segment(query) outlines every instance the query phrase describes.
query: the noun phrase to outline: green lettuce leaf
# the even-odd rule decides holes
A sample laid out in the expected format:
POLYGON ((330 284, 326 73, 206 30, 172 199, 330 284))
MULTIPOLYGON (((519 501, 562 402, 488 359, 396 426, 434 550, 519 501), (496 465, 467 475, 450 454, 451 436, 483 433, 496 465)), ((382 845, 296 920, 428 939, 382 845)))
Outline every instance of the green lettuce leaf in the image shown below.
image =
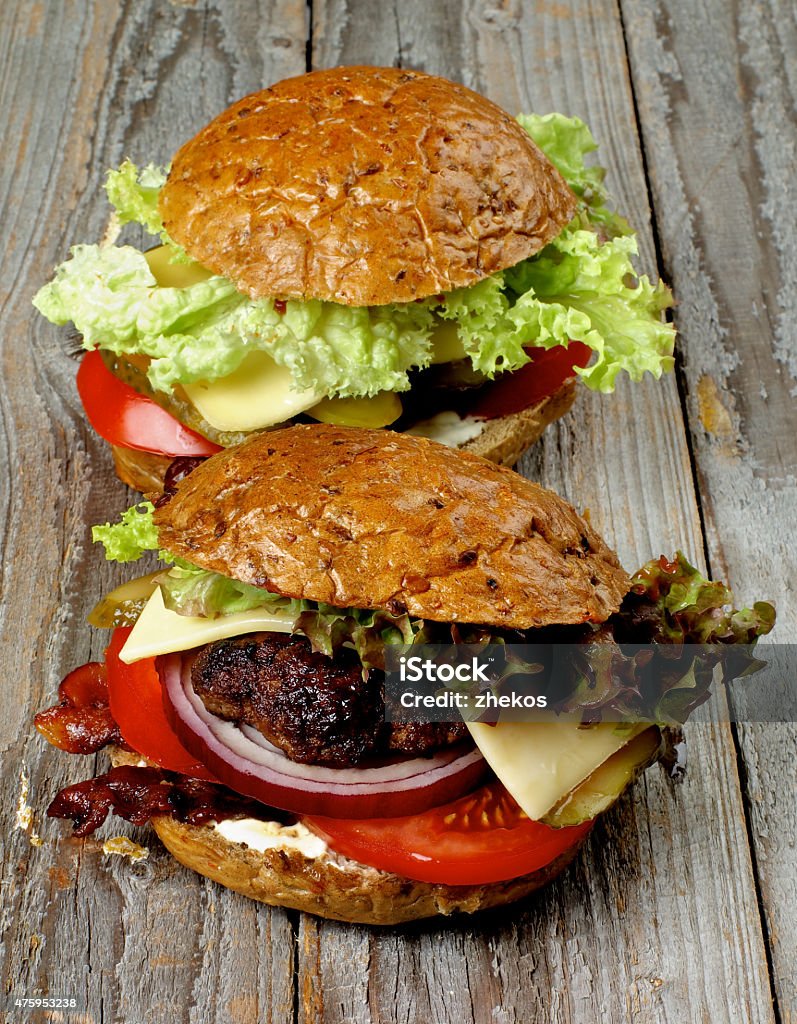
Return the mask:
POLYGON ((514 370, 530 361, 524 349, 520 333, 509 318, 510 303, 506 293, 504 274, 497 274, 469 287, 456 290, 446 295, 444 305, 437 311, 441 318, 456 321, 458 333, 475 369, 489 377, 494 377, 496 373, 514 370))
POLYGON ((95 245, 77 245, 71 249, 71 258, 56 269, 54 279, 39 290, 33 300, 34 306, 51 322, 62 325, 71 320, 84 339, 84 347, 91 349, 103 342, 103 347, 128 342, 132 348, 137 335, 138 307, 158 285, 143 255, 131 246, 99 248, 95 245))
POLYGON ((761 664, 751 653, 758 638, 770 632, 776 619, 773 605, 761 601, 746 609, 734 609, 732 592, 725 584, 706 580, 679 551, 671 561, 663 557, 645 564, 633 577, 631 587, 621 607, 608 621, 581 639, 583 656, 570 675, 562 673, 561 679, 569 679, 570 686, 554 702, 557 711, 580 715, 585 721, 644 720, 666 725, 679 725, 710 696, 717 668, 724 682, 756 672, 761 664))
POLYGON ((294 620, 294 632, 307 636, 313 650, 331 656, 343 645, 355 649, 365 668, 384 666, 384 647, 386 643, 411 643, 414 635, 414 624, 407 615, 394 615, 388 612, 335 607, 310 601, 287 598, 180 561, 158 578, 165 605, 178 614, 210 618, 260 608, 275 612, 289 613, 294 620))
POLYGON ((576 371, 592 390, 611 392, 621 371, 638 381, 646 371, 657 377, 673 368, 674 326, 661 320, 661 311, 671 304, 671 292, 660 282, 654 287, 646 276, 636 279, 631 258, 637 251, 634 236, 617 237, 602 243, 592 230, 567 228, 537 256, 474 286, 451 293, 438 313, 441 317, 456 320, 459 333, 475 368, 490 377, 501 371, 517 369, 529 361, 525 346, 550 348, 581 340, 597 354, 589 366, 576 371))
POLYGON ((176 564, 158 577, 157 581, 161 588, 165 607, 184 615, 210 618, 262 608, 277 611, 292 611, 298 615, 302 602, 271 593, 263 588, 253 586, 195 566, 182 560, 177 560, 176 564))
POLYGON ((73 247, 72 258, 57 268, 55 278, 38 292, 33 301, 37 309, 53 323, 63 324, 71 320, 82 336, 85 349, 100 347, 119 355, 143 354, 151 358, 147 374, 155 390, 168 391, 175 385, 222 378, 235 371, 250 351, 263 351, 290 370, 296 390, 313 388, 325 394, 356 397, 383 392, 409 389, 408 369, 430 362, 433 315, 429 304, 417 303, 379 307, 348 307, 328 302, 288 300, 284 313, 277 312, 273 300, 250 301, 227 279, 218 275, 184 288, 158 287, 143 254, 131 246, 109 247, 82 245, 73 247))
POLYGON ((421 620, 413 620, 406 614, 395 615, 385 610, 365 610, 350 608, 337 608, 327 605, 304 602, 305 607, 296 620, 295 631, 304 634, 310 642, 313 650, 332 656, 342 645, 355 649, 364 668, 384 668, 384 649, 386 644, 395 643, 412 644, 421 620))
POLYGON ((139 560, 146 551, 158 549, 157 529, 152 518, 154 507, 150 501, 144 501, 130 507, 121 515, 120 523, 99 525, 92 527, 92 538, 94 542, 102 543, 105 549, 105 556, 107 560, 123 563, 139 560))
POLYGON ((411 368, 427 366, 431 358, 431 333, 433 317, 429 303, 396 304, 374 307, 352 307, 316 300, 304 301, 288 300, 284 316, 276 321, 267 351, 276 362, 289 368, 296 390, 313 388, 326 394, 344 397, 372 396, 381 391, 405 391, 411 386, 407 373, 411 368))
POLYGON ((608 208, 609 194, 604 185, 606 169, 598 165, 586 166, 585 157, 598 149, 598 145, 587 125, 579 118, 566 116, 559 113, 550 113, 546 115, 522 114, 516 119, 560 172, 571 189, 581 201, 583 210, 591 223, 601 225, 610 235, 631 234, 631 229, 625 218, 608 208))
POLYGON ((670 291, 661 281, 654 287, 646 276, 635 278, 631 257, 638 251, 634 236, 621 236, 602 243, 593 231, 567 228, 536 257, 520 264, 505 273, 507 285, 518 297, 506 314, 522 344, 551 348, 577 339, 592 348, 597 356, 588 367, 576 370, 590 388, 604 392, 612 391, 621 370, 638 382, 646 371, 657 377, 673 368, 674 326, 662 321, 660 314, 671 302, 670 291))
POLYGON ((150 234, 165 236, 163 225, 157 206, 160 190, 165 182, 167 171, 152 164, 148 165, 140 172, 130 160, 126 159, 118 169, 109 171, 106 180, 106 193, 111 204, 115 208, 120 226, 133 222, 142 225, 150 234))
POLYGON ((688 561, 681 551, 671 560, 661 557, 646 564, 632 577, 631 588, 618 615, 618 622, 622 622, 626 631, 633 631, 637 637, 643 627, 648 639, 659 642, 708 644, 754 644, 759 637, 770 632, 775 622, 775 608, 768 602, 756 602, 753 607, 739 610, 733 607, 733 593, 723 582, 706 580, 688 561))

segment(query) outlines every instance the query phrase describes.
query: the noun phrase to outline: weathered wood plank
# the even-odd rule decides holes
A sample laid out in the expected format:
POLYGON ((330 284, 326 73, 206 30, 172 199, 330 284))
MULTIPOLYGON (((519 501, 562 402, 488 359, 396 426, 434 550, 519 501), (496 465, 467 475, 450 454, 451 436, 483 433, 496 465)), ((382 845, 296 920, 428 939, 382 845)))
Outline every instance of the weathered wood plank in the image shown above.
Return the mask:
MULTIPOLYGON (((60 331, 30 321, 28 298, 72 240, 101 237, 106 213, 97 195, 103 169, 127 153, 137 159, 167 159, 175 144, 233 98, 267 81, 304 68, 304 4, 173 4, 147 2, 129 6, 54 4, 3 9, 2 66, 7 149, 20 155, 0 168, 5 223, 3 272, 14 291, 0 325, 4 342, 0 416, 9 447, 0 502, 7 585, 5 662, 15 715, 0 719, 0 770, 13 781, 20 763, 28 765, 38 806, 60 785, 90 773, 32 738, 27 722, 66 668, 101 650, 82 619, 110 575, 86 543, 86 526, 126 502, 99 444, 82 420, 60 331)), ((521 908, 458 925, 375 932, 304 920, 298 937, 300 1019, 307 1021, 575 1020, 770 1020, 765 967, 728 730, 692 729, 692 774, 677 793, 655 772, 599 827, 589 849, 567 878, 521 908)), ((0 819, 2 990, 86 994, 92 1020, 291 1020, 294 958, 291 915, 254 907, 177 869, 153 842, 150 860, 135 868, 68 841, 33 849, 13 825, 14 803, 7 800, 0 819)), ((647 205, 617 13, 613 6, 503 3, 369 5, 331 0, 314 6, 316 63, 400 61, 458 77, 486 91, 509 109, 558 107, 584 114, 601 137, 618 196, 636 224, 647 226, 647 205)), ((525 469, 592 509, 597 525, 614 537, 627 563, 682 542, 696 553, 702 548, 675 388, 650 384, 604 400, 585 396, 576 411, 537 448, 525 469)), ((751 778, 771 805, 771 763, 751 778)), ((654 266, 649 232, 643 232, 647 265, 654 266)))
MULTIPOLYGON (((45 845, 35 848, 14 825, 20 766, 31 775, 31 802, 39 813, 60 786, 93 774, 92 762, 57 755, 33 734, 30 718, 52 695, 65 670, 101 652, 106 638, 86 626, 85 617, 99 593, 122 573, 109 570, 88 542, 88 527, 127 505, 129 496, 113 475, 107 450, 85 423, 74 389, 75 362, 64 334, 35 318, 29 299, 73 241, 101 238, 109 217, 101 188, 104 170, 128 155, 141 162, 166 162, 176 146, 234 98, 280 76, 305 70, 306 10, 301 0, 256 5, 57 2, 2 5, 2 104, 6 158, 1 163, 3 278, 1 416, 3 434, 0 551, 4 568, 3 655, 7 714, 0 716, 0 766, 7 794, 0 812, 0 955, 3 962, 1 995, 74 995, 88 1010, 87 1021, 285 1021, 293 1017, 293 930, 290 913, 258 907, 181 869, 152 841, 149 859, 138 866, 102 854, 96 840, 82 845, 64 838, 64 827, 36 818, 45 845)), ((115 823, 109 831, 143 836, 115 823)))
MULTIPOLYGON (((730 729, 690 729, 691 772, 686 786, 675 791, 656 770, 599 827, 587 851, 567 877, 520 908, 461 923, 377 934, 306 920, 301 931, 313 954, 300 964, 300 991, 322 992, 325 1021, 518 1021, 771 1019, 768 979, 730 729), (368 987, 354 970, 341 976, 339 963, 369 964, 368 987)), ((649 211, 620 21, 612 3, 537 4, 507 3, 404 3, 378 12, 354 0, 315 0, 313 62, 316 67, 361 60, 366 42, 369 60, 415 67, 457 78, 485 92, 508 109, 559 109, 583 116, 598 134, 618 203, 640 230, 643 264, 655 270, 649 211)), ((582 395, 573 412, 550 432, 524 462, 523 470, 590 508, 595 524, 613 539, 628 565, 682 545, 699 558, 702 539, 677 388, 671 381, 622 387, 610 398, 582 395)), ((316 1020, 316 1005, 306 1006, 302 1020, 316 1020)))
MULTIPOLYGON (((797 26, 792 3, 729 4, 716 0, 700 6, 676 1, 665 5, 624 3, 624 14, 663 256, 684 312, 682 344, 686 406, 700 484, 710 561, 715 573, 743 583, 745 597, 764 595, 777 601, 779 622, 775 636, 783 643, 797 640, 794 539, 797 530, 797 332, 794 327, 797 187, 794 170, 797 147, 797 26)), ((747 778, 746 794, 764 910, 771 942, 776 991, 782 1020, 797 1020, 797 927, 797 851, 793 839, 797 826, 797 726, 740 724, 738 735, 747 778)))

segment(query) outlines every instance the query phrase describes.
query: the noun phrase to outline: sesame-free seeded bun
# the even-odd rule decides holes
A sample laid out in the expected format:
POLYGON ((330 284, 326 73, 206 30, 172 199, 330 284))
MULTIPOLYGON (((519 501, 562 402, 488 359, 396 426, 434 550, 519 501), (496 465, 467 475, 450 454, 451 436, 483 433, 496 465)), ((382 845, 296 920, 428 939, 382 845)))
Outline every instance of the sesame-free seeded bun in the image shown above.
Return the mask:
POLYGON ((387 609, 437 621, 473 623, 521 629, 557 624, 601 622, 617 609, 630 584, 615 555, 582 517, 556 494, 480 457, 418 437, 386 431, 312 424, 259 434, 206 460, 178 485, 176 493, 155 512, 160 546, 202 568, 284 595, 345 607, 387 609))
POLYGON ((416 71, 375 67, 341 67, 288 78, 236 102, 178 150, 158 203, 166 230, 197 262, 230 279, 250 297, 321 299, 358 307, 411 301, 472 284, 533 255, 564 228, 575 212, 576 198, 555 168, 515 120, 489 100, 456 83, 416 71))

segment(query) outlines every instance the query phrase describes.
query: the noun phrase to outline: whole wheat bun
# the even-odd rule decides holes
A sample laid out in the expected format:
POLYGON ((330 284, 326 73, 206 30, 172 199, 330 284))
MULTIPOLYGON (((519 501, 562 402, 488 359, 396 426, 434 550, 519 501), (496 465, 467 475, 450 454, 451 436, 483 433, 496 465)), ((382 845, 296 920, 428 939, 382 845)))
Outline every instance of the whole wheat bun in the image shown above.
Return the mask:
POLYGON ((166 230, 197 262, 230 279, 250 297, 314 298, 359 306, 411 301, 472 284, 533 255, 560 232, 575 213, 576 199, 564 180, 519 124, 493 103, 462 86, 434 76, 396 68, 342 67, 292 77, 238 101, 178 150, 158 203, 166 230))
POLYGON ((211 826, 189 826, 167 817, 153 819, 153 825, 162 843, 181 864, 237 892, 263 903, 291 908, 334 920, 373 925, 393 925, 429 917, 463 912, 470 913, 507 904, 520 899, 551 881, 573 860, 579 843, 545 867, 519 878, 481 885, 455 886, 417 881, 364 865, 328 850, 323 855, 310 858, 297 849, 279 848, 259 852, 227 839, 211 826))
POLYGON ((110 444, 116 474, 122 482, 145 495, 159 495, 164 490, 165 476, 175 457, 155 454, 110 444))
POLYGON ((548 625, 604 621, 618 607, 630 584, 615 555, 582 517, 557 495, 488 460, 418 437, 386 431, 311 424, 259 434, 208 459, 177 485, 176 493, 154 513, 160 546, 200 567, 283 595, 346 607, 386 609, 438 621, 473 623, 523 629, 548 625))
POLYGON ((486 421, 484 428, 480 434, 458 447, 475 455, 480 456, 500 465, 510 468, 516 464, 525 451, 541 437, 548 425, 566 414, 572 406, 576 395, 576 380, 571 378, 565 381, 552 395, 525 409, 486 421))
MULTIPOLYGON (((310 857, 289 845, 258 851, 227 839, 211 825, 191 826, 161 815, 151 822, 161 842, 175 859, 184 866, 251 899, 274 906, 282 906, 336 920, 371 925, 393 925, 438 915, 474 912, 511 903, 522 898, 551 881, 573 861, 581 842, 543 868, 516 879, 479 885, 453 886, 413 880, 356 862, 327 848, 322 855, 310 857)), ((108 750, 113 766, 142 763, 140 756, 112 746, 108 750)), ((291 826, 280 826, 279 830, 292 837, 291 826)))
MULTIPOLYGON (((566 381, 549 397, 526 409, 487 421, 482 432, 458 447, 510 468, 517 462, 525 450, 537 441, 550 423, 564 415, 572 406, 575 396, 575 380, 566 381)), ((111 445, 117 476, 130 487, 144 494, 159 494, 163 491, 165 474, 173 460, 171 456, 164 456, 111 445)))

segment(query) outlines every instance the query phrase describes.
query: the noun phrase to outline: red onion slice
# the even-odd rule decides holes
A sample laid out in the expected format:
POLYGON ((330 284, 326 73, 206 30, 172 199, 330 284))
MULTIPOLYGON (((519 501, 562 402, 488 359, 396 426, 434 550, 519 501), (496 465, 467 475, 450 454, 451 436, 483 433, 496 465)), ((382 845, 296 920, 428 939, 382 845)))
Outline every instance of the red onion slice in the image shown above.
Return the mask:
POLYGON ((269 805, 300 814, 318 814, 334 817, 357 818, 403 816, 418 813, 451 800, 477 786, 488 767, 478 749, 468 743, 443 749, 431 757, 400 759, 378 767, 339 769, 295 763, 251 728, 224 721, 207 711, 190 682, 194 653, 160 656, 156 663, 163 686, 165 710, 173 729, 187 750, 233 790, 269 805))

